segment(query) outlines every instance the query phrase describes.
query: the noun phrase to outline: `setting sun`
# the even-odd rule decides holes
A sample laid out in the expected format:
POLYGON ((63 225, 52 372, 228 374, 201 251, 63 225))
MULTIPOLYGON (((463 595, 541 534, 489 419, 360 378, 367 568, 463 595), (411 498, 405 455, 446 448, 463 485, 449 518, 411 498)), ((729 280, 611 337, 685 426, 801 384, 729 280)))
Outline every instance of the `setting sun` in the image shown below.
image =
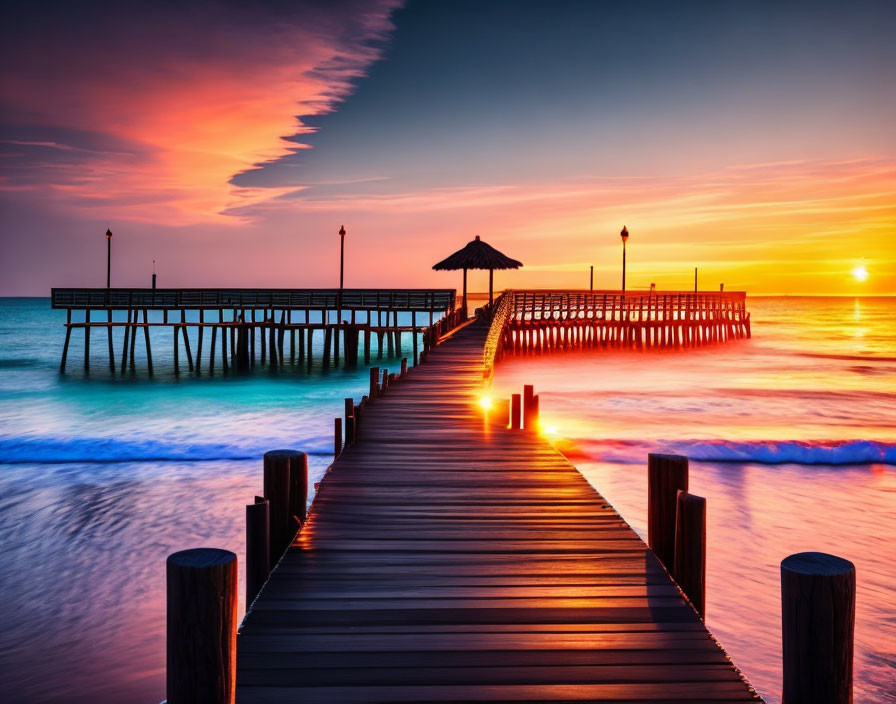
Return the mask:
POLYGON ((856 281, 861 282, 866 281, 869 277, 869 273, 867 269, 864 265, 859 265, 852 270, 852 274, 856 281))

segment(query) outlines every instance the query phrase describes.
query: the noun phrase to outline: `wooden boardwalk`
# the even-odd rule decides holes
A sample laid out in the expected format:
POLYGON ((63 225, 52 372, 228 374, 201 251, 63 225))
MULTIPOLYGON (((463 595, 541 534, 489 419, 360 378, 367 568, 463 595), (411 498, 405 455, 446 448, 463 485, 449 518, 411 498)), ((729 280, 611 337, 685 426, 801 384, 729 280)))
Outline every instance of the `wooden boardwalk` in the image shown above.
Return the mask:
MULTIPOLYGON (((304 528, 271 576, 238 636, 237 703, 242 704, 277 702, 449 702, 466 701, 739 702, 757 700, 646 545, 564 457, 536 435, 486 426, 474 402, 482 377, 482 350, 487 329, 474 323, 431 351, 429 360, 365 410, 359 440, 344 451, 322 483, 304 528)), ((646 476, 636 471, 632 481, 646 481, 646 476)))

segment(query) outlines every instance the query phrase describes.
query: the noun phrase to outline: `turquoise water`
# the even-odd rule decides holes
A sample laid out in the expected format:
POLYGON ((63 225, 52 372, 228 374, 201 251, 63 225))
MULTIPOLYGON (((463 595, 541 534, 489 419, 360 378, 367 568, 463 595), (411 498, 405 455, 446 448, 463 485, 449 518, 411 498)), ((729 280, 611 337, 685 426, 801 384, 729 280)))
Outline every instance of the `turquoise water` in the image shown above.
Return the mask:
MULTIPOLYGON (((4 607, 0 615, 0 668, 4 673, 4 700, 27 702, 158 702, 164 698, 164 564, 169 552, 205 544, 233 550, 244 564, 244 507, 262 487, 261 457, 268 449, 293 448, 308 452, 312 487, 332 459, 333 418, 342 414, 345 397, 359 398, 369 387, 368 369, 320 368, 321 340, 316 340, 314 369, 287 363, 279 372, 260 366, 247 375, 221 375, 220 357, 215 376, 174 375, 170 331, 152 330, 154 376, 148 377, 139 338, 136 374, 123 377, 109 373, 105 334, 93 333, 90 375, 82 370, 82 334, 74 333, 66 375, 57 372, 64 338, 64 312, 50 310, 47 299, 0 299, 0 543, 5 558, 0 583, 4 607)), ((372 363, 398 371, 400 357, 378 359, 374 350, 372 363)), ((404 356, 410 356, 410 336, 404 336, 404 356)), ((121 353, 120 332, 114 346, 121 353)))

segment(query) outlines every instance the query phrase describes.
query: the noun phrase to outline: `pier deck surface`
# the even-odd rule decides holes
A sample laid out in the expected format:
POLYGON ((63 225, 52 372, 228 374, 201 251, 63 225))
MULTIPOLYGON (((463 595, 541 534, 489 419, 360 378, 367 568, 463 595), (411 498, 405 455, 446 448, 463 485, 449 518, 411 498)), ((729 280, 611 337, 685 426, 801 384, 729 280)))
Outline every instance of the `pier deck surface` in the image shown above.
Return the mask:
MULTIPOLYGON (((360 439, 340 456, 323 482, 305 526, 271 576, 238 637, 237 703, 467 702, 471 701, 738 702, 757 700, 647 546, 565 458, 537 435, 487 427, 472 401, 480 384, 485 328, 474 323, 434 349, 429 360, 365 409, 360 439)), ((637 471, 632 481, 647 481, 637 471)))

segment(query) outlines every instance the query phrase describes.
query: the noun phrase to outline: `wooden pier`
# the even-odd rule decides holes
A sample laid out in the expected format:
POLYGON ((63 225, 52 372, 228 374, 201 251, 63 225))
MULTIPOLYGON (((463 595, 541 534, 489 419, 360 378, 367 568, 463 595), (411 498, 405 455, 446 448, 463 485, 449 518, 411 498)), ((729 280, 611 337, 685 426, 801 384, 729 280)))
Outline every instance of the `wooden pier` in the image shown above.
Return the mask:
POLYGON ((455 290, 449 289, 194 289, 52 288, 51 307, 66 310, 66 334, 59 370, 65 373, 72 331, 84 331, 83 367, 90 370, 91 331, 105 331, 110 371, 116 372, 115 329, 124 331, 117 342, 121 350, 119 372, 135 371, 137 338, 142 335, 148 374, 154 372, 150 329, 167 328, 171 331, 174 371, 179 374, 183 353, 189 372, 214 372, 217 359, 222 370, 248 368, 257 364, 283 365, 285 360, 312 363, 315 333, 321 333, 323 342, 321 361, 324 366, 357 363, 360 348, 364 350, 364 362, 369 362, 375 343, 377 356, 401 354, 402 334, 409 334, 416 358, 419 335, 427 345, 427 335, 443 318, 451 316, 453 325, 459 313, 455 309, 455 290), (210 331, 210 340, 205 341, 205 332, 210 331))
POLYGON ((656 556, 571 464, 535 431, 507 430, 505 420, 485 417, 477 401, 483 385, 483 366, 493 364, 510 318, 508 299, 496 302, 494 321, 466 324, 428 352, 427 363, 389 386, 363 407, 352 437, 321 482, 306 521, 249 610, 237 640, 236 700, 239 704, 474 701, 739 702, 758 701, 656 556))
POLYGON ((645 349, 650 348, 684 348, 750 337, 750 317, 746 309, 746 294, 742 292, 618 291, 512 291, 505 293, 503 301, 507 318, 502 345, 518 353, 544 352, 582 348, 604 347, 645 349))

